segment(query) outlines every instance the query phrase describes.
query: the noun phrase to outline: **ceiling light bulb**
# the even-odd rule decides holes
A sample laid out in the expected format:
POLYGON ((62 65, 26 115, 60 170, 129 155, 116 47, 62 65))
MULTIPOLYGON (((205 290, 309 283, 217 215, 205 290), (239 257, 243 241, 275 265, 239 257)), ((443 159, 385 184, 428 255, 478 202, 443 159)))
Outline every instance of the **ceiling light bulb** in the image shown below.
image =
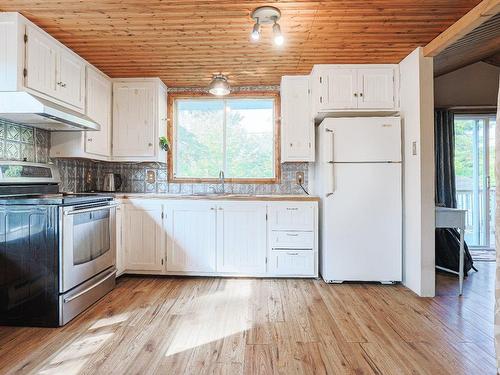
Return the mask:
POLYGON ((257 21, 254 25, 251 35, 252 40, 257 41, 260 39, 260 25, 257 21))
POLYGON ((278 23, 274 23, 273 27, 274 39, 274 43, 279 46, 283 45, 284 41, 284 38, 281 32, 280 26, 278 23))

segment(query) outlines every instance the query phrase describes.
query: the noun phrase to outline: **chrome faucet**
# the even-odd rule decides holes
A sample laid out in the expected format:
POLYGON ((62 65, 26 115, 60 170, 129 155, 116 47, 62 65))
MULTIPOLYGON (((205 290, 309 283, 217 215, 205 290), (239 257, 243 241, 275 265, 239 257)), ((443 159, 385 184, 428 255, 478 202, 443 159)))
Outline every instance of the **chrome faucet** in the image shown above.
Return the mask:
POLYGON ((221 170, 220 169, 219 176, 219 183, 223 184, 222 185, 222 194, 226 193, 225 192, 225 181, 224 172, 221 170))

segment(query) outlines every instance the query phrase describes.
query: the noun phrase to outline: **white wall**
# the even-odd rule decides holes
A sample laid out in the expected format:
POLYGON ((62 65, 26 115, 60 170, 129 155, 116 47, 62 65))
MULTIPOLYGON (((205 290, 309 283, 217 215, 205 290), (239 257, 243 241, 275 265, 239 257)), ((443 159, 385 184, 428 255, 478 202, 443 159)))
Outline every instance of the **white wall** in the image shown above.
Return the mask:
POLYGON ((435 224, 434 211, 434 128, 433 77, 433 67, 432 58, 423 57, 423 52, 420 46, 400 62, 400 101, 404 135, 404 211, 403 234, 403 283, 418 295, 432 297, 435 293, 435 267, 434 231, 435 224))
POLYGON ((478 62, 436 78, 434 82, 434 99, 436 107, 465 106, 495 106, 497 101, 497 96, 499 85, 499 80, 500 68, 483 62, 478 62))

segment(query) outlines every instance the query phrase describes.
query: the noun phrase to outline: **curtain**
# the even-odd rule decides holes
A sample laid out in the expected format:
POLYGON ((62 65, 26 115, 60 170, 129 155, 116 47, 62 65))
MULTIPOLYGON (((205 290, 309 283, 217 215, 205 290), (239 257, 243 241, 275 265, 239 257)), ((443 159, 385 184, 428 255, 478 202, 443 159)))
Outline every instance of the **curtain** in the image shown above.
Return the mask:
POLYGON ((434 128, 435 138, 435 149, 436 179, 435 184, 436 190, 435 195, 436 205, 454 208, 456 207, 456 190, 455 181, 454 158, 454 116, 452 112, 445 110, 435 110, 435 124, 434 128))
MULTIPOLYGON (((445 110, 435 110, 435 124, 434 128, 435 138, 435 202, 437 206, 442 206, 456 208, 457 204, 456 199, 456 192, 454 162, 454 116, 452 112, 445 110)), ((446 228, 440 228, 435 230, 435 237, 436 265, 453 270, 458 271, 459 267, 459 234, 456 229, 446 228)), ((464 270, 465 276, 470 269, 474 269, 472 258, 468 249, 465 243, 464 270)))

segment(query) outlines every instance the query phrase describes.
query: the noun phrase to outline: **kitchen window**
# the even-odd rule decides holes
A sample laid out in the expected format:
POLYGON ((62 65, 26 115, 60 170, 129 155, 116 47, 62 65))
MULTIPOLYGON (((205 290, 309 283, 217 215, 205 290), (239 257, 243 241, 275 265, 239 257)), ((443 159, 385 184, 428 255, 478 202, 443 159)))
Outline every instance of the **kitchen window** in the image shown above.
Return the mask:
POLYGON ((169 130, 172 143, 169 163, 169 172, 172 181, 183 182, 217 182, 222 171, 227 182, 256 183, 276 183, 279 179, 279 156, 277 150, 277 96, 268 96, 215 98, 211 97, 172 97, 170 107, 172 112, 173 124, 169 130))

